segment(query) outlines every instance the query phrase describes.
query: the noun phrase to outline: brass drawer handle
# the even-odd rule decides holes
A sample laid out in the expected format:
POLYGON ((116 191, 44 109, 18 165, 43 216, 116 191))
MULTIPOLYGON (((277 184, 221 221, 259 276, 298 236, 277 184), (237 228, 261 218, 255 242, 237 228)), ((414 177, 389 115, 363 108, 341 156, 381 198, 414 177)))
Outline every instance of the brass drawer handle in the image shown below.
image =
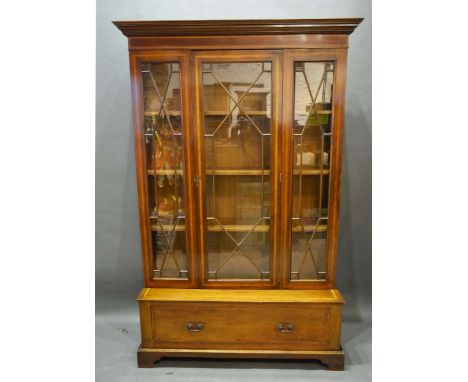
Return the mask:
POLYGON ((276 327, 279 332, 284 333, 289 333, 293 331, 294 331, 294 325, 291 323, 279 323, 276 327))
POLYGON ((188 331, 195 332, 200 332, 203 328, 203 323, 201 322, 191 323, 193 322, 187 322, 186 327, 188 331))

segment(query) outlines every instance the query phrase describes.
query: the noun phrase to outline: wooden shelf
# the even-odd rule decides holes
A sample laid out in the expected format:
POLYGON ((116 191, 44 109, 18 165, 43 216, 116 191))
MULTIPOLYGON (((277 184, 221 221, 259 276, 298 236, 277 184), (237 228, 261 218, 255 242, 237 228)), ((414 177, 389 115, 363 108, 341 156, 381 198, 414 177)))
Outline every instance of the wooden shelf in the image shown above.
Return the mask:
POLYGON ((208 232, 222 232, 225 230, 229 232, 248 232, 252 230, 253 228, 253 232, 268 232, 271 226, 267 225, 257 225, 254 229, 254 225, 236 225, 232 224, 230 225, 223 225, 224 229, 222 228, 218 225, 207 225, 207 228, 208 232))
MULTIPOLYGON (((228 176, 245 175, 262 175, 262 171, 261 169, 218 169, 214 171, 214 175, 224 175, 228 176)), ((206 169, 206 175, 213 175, 213 170, 206 169)), ((270 175, 270 170, 263 170, 263 175, 267 176, 270 175)))
MULTIPOLYGON (((181 112, 179 111, 168 111, 167 110, 166 115, 173 116, 181 116, 181 112)), ((161 113, 157 112, 145 111, 144 114, 146 116, 157 116, 161 113)))
MULTIPOLYGON (((203 112, 204 116, 225 116, 229 114, 230 110, 228 111, 205 111, 203 112)), ((245 112, 250 116, 267 116, 268 112, 267 111, 257 110, 247 111, 245 112)), ((245 115, 241 110, 238 114, 239 115, 245 115)))
MULTIPOLYGON (((214 171, 214 175, 225 175, 229 176, 246 175, 262 175, 262 170, 258 169, 220 169, 214 171)), ((166 170, 157 170, 155 175, 174 175, 174 170, 170 170, 164 169, 166 170)), ((148 169, 147 171, 148 175, 154 175, 155 173, 154 169, 148 169)), ((176 175, 183 175, 183 170, 180 169, 176 171, 176 175)), ((264 170, 263 175, 270 175, 270 170, 264 170)), ((212 175, 213 171, 211 170, 206 170, 206 175, 212 175)))
MULTIPOLYGON (((208 232, 222 232, 225 230, 229 232, 247 232, 251 231, 254 227, 254 225, 232 225, 223 225, 224 229, 217 225, 208 225, 207 228, 208 232)), ((269 232, 271 226, 267 225, 257 225, 253 231, 254 232, 269 232)), ((176 232, 185 231, 185 227, 184 223, 176 226, 175 230, 176 232)), ((316 232, 326 232, 328 227, 325 225, 319 225, 316 232)), ((316 225, 305 225, 304 228, 306 232, 312 232, 316 225)), ((152 231, 162 231, 159 225, 154 224, 150 226, 152 231)), ((172 231, 173 226, 169 225, 162 225, 164 231, 172 231)), ((302 231, 300 227, 293 227, 292 232, 300 232, 302 231)))
MULTIPOLYGON (((219 176, 262 176, 262 169, 219 169, 214 171, 214 175, 219 176)), ((320 175, 320 169, 314 169, 302 169, 302 175, 320 175)), ((174 175, 174 170, 157 170, 155 175, 174 175)), ((148 169, 147 174, 153 176, 155 173, 154 169, 148 169)), ((270 176, 270 170, 264 170, 263 173, 264 176, 270 176)), ((328 175, 329 173, 328 168, 323 168, 323 175, 328 175)), ((183 175, 183 170, 180 169, 175 171, 177 175, 183 175)), ((298 176, 300 173, 299 169, 294 169, 293 174, 298 176)), ((206 170, 206 175, 213 175, 213 170, 206 170)))
MULTIPOLYGON (((320 175, 320 169, 312 168, 308 168, 304 169, 305 168, 302 169, 302 175, 320 175)), ((293 170, 293 174, 295 175, 299 175, 301 174, 300 170, 296 168, 293 170)), ((323 175, 327 175, 329 174, 329 170, 328 168, 324 168, 323 171, 323 175)))
MULTIPOLYGON (((177 175, 183 175, 183 170, 181 169, 176 170, 176 171, 169 169, 165 169, 163 170, 158 170, 156 171, 156 175, 174 175, 174 171, 177 175)), ((147 171, 148 175, 155 175, 155 170, 153 169, 148 169, 147 171)))
MULTIPOLYGON (((325 225, 319 225, 317 228, 317 232, 326 232, 328 228, 328 226, 324 224, 325 225)), ((315 225, 304 225, 304 228, 305 232, 313 232, 315 225)), ((292 232, 302 232, 302 229, 299 227, 293 227, 292 230, 292 232)))
MULTIPOLYGON (((175 227, 175 231, 178 232, 185 231, 185 224, 180 224, 175 227)), ((164 231, 168 232, 172 231, 173 227, 172 225, 165 225, 163 224, 162 226, 164 231)), ((151 225, 151 230, 154 231, 161 231, 161 226, 154 224, 151 225)))
MULTIPOLYGON (((229 232, 248 232, 253 229, 254 225, 223 225, 224 229, 217 225, 215 226, 209 224, 207 228, 209 232, 222 232, 225 230, 229 232)), ((255 227, 254 232, 268 232, 270 227, 269 225, 259 225, 255 227)), ((185 225, 177 225, 175 231, 185 231, 185 225)), ((169 225, 161 225, 165 231, 171 231, 173 226, 169 225)), ((160 231, 160 225, 151 225, 151 229, 154 231, 160 231)))

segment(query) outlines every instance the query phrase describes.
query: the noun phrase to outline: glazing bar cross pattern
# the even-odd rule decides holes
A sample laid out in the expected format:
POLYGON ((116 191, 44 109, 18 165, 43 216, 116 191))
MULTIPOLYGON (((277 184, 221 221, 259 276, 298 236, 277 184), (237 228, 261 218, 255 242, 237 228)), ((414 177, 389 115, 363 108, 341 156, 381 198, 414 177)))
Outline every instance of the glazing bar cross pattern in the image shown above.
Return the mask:
POLYGON ((327 233, 325 228, 328 224, 328 181, 331 139, 332 133, 332 103, 334 68, 334 62, 295 62, 295 97, 293 138, 294 150, 292 235, 291 280, 322 280, 326 278, 326 263, 327 233))
POLYGON ((144 94, 145 136, 153 170, 150 182, 152 186, 152 201, 153 205, 150 216, 151 226, 155 228, 153 234, 153 275, 154 279, 163 278, 187 278, 185 240, 184 233, 178 233, 177 227, 184 223, 183 183, 182 176, 183 148, 180 102, 180 63, 142 63, 142 73, 144 94))
POLYGON ((256 280, 268 280, 270 276, 269 271, 269 226, 270 222, 269 207, 269 194, 271 118, 271 62, 244 62, 240 63, 204 63, 202 67, 203 81, 203 88, 205 155, 205 163, 207 179, 207 232, 209 236, 208 245, 208 278, 212 280, 223 279, 239 280, 243 279, 256 280))

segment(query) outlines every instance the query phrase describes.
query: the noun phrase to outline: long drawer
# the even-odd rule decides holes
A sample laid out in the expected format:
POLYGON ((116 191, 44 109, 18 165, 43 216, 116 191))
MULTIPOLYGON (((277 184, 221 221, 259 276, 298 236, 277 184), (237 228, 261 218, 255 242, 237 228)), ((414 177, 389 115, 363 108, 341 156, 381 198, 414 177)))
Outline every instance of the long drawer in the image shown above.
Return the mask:
POLYGON ((141 321, 145 323, 146 330, 147 346, 158 348, 241 349, 315 350, 339 349, 339 329, 341 314, 341 305, 333 304, 298 303, 272 303, 268 302, 256 303, 234 302, 182 302, 167 301, 148 303, 142 310, 142 315, 149 315, 141 321))

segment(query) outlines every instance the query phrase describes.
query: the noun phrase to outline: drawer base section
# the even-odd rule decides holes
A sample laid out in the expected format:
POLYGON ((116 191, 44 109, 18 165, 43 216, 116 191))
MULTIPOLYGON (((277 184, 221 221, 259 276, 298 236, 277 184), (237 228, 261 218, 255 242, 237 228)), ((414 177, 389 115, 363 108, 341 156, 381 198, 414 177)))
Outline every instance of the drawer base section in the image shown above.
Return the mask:
POLYGON ((233 350, 201 349, 162 349, 144 348, 140 347, 138 351, 138 367, 143 368, 152 368, 156 362, 165 357, 186 358, 237 358, 244 359, 248 358, 261 359, 288 359, 315 360, 319 361, 333 371, 344 371, 344 353, 342 350, 334 351, 287 351, 265 350, 233 350))
POLYGON ((343 370, 344 355, 340 346, 342 297, 337 289, 323 290, 197 290, 145 288, 138 298, 142 339, 138 357, 139 367, 150 367, 162 357, 187 357, 309 359, 319 360, 333 370, 343 370))

